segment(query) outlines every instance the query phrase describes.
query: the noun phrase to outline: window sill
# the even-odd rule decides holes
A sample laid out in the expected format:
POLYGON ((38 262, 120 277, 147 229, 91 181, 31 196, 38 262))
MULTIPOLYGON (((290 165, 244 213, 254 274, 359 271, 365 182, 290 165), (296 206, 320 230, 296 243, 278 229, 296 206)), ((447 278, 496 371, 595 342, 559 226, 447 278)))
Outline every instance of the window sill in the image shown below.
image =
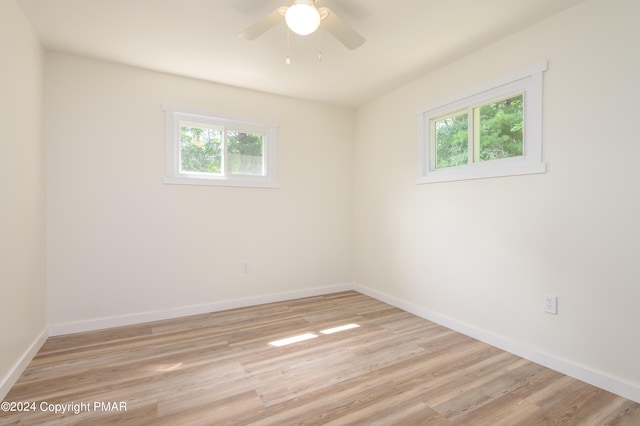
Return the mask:
POLYGON ((264 188, 279 188, 278 182, 274 182, 266 179, 263 180, 254 178, 239 178, 235 177, 232 179, 222 177, 220 178, 213 178, 209 177, 205 178, 193 177, 163 177, 163 184, 193 185, 200 186, 216 186, 239 187, 264 188))
POLYGON ((425 176, 420 177, 416 180, 416 184, 423 184, 487 178, 545 173, 546 169, 546 163, 538 162, 533 163, 529 162, 512 162, 511 164, 497 165, 476 164, 437 170, 430 172, 425 176))

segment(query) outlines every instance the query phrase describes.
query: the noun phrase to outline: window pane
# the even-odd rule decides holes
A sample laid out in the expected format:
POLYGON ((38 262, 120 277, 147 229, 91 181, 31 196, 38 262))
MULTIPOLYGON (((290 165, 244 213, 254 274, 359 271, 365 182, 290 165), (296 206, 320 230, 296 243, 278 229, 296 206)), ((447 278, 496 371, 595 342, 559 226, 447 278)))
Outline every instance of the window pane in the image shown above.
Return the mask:
POLYGON ((189 172, 218 174, 222 174, 222 130, 189 126, 181 123, 180 130, 180 140, 181 146, 180 159, 181 172, 189 172))
POLYGON ((227 138, 228 166, 229 173, 237 175, 265 175, 263 156, 263 135, 255 133, 247 133, 235 131, 227 131, 227 138))
POLYGON ((476 152, 476 161, 484 161, 521 156, 523 155, 523 95, 521 94, 516 96, 476 108, 474 112, 477 118, 479 110, 479 156, 476 152))
POLYGON ((468 164, 468 115, 466 112, 461 114, 455 115, 441 119, 435 120, 435 139, 436 143, 435 162, 436 169, 464 165, 468 164))

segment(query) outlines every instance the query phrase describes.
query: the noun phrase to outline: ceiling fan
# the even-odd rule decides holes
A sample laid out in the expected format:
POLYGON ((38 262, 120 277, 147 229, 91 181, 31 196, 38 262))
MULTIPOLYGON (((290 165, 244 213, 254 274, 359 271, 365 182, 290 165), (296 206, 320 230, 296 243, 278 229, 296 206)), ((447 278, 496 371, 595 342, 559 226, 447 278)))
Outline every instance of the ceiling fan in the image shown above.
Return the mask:
POLYGON ((319 0, 291 0, 291 6, 283 6, 273 11, 266 16, 249 27, 239 34, 240 39, 253 40, 276 25, 284 19, 289 29, 295 33, 301 35, 307 35, 316 31, 321 26, 350 50, 355 49, 363 44, 366 40, 354 29, 343 21, 332 11, 326 7, 321 7, 317 8, 315 5, 319 0))

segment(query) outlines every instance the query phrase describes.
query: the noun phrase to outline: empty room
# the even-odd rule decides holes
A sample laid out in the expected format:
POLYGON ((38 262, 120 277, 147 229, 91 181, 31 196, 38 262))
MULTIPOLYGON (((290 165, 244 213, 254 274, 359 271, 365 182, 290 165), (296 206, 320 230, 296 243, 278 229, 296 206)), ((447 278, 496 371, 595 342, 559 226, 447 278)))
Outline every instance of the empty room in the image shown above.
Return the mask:
POLYGON ((640 3, 636 0, 401 0, 0 0, 0 425, 50 424, 285 425, 295 424, 464 425, 639 425, 640 421, 640 143, 636 123, 640 93, 640 3))

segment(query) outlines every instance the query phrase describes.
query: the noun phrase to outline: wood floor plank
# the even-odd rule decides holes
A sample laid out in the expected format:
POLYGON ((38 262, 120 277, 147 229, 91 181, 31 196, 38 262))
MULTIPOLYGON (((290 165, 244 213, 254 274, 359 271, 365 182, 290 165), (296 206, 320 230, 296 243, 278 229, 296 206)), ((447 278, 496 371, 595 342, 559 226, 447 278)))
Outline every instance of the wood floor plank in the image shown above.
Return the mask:
POLYGON ((640 425, 640 405, 533 363, 356 292, 352 291, 97 331, 49 338, 4 400, 12 402, 35 402, 37 410, 29 412, 0 412, 0 425, 73 425, 96 424, 140 425, 348 425, 549 425, 640 425), (272 347, 268 342, 302 333, 314 333, 317 338, 281 347, 272 347), (348 324, 358 324, 353 328, 326 336, 320 331, 348 324), (46 411, 57 404, 68 407, 65 413, 46 411), (68 412, 83 403, 86 409, 68 412), (125 410, 115 408, 124 403, 125 410))

